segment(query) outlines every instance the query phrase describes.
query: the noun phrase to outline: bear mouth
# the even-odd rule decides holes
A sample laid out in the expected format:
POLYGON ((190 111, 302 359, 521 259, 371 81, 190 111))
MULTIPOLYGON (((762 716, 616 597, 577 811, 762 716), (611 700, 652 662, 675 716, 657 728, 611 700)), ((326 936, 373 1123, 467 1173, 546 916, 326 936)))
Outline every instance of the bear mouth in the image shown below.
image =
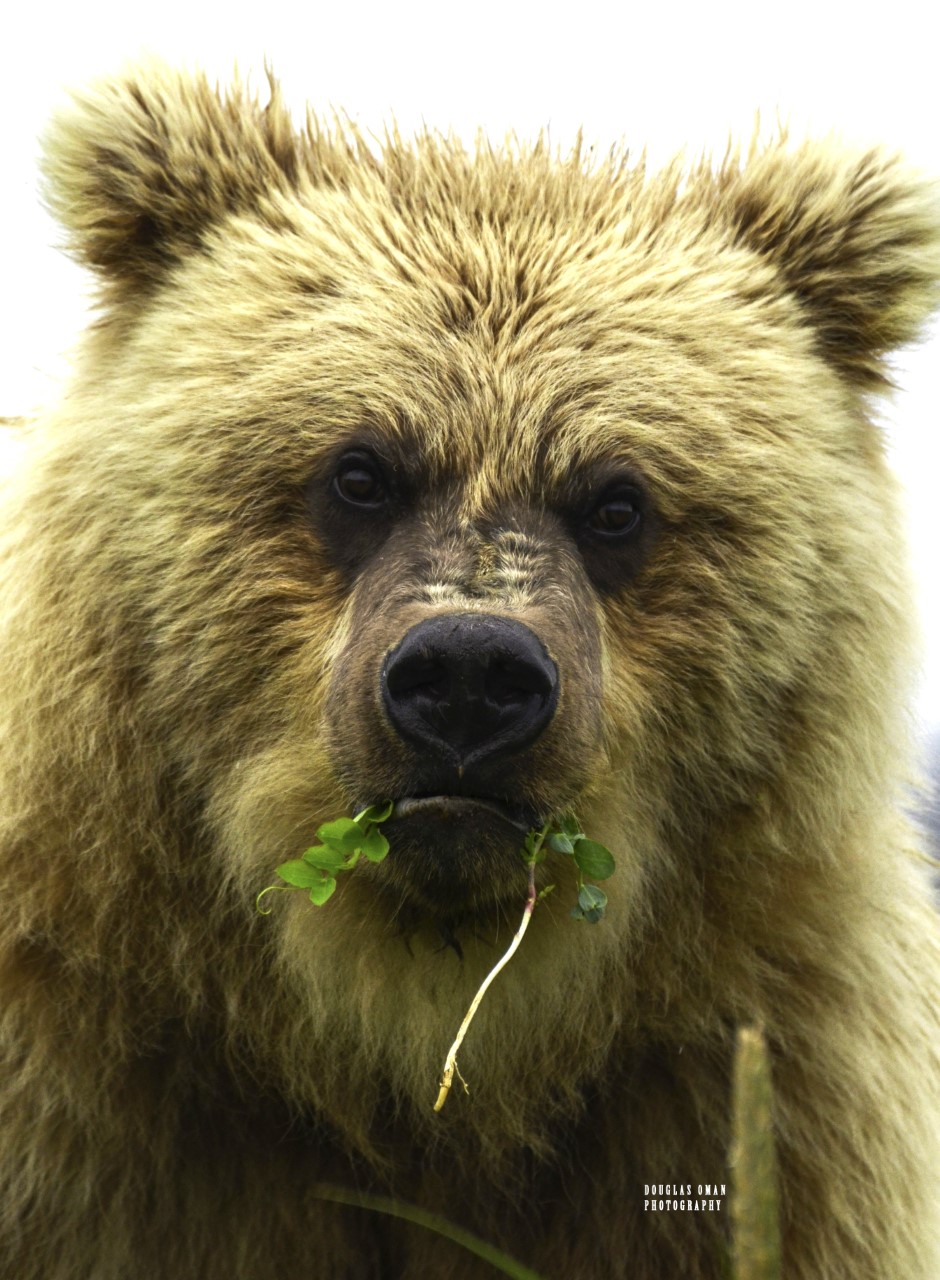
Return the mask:
POLYGON ((403 797, 396 801, 391 818, 381 827, 390 842, 390 853, 378 869, 387 889, 440 919, 460 919, 512 897, 525 897, 526 871, 521 853, 527 832, 541 825, 537 812, 530 806, 494 796, 442 793, 403 797))
POLYGON ((395 822, 403 819, 440 818, 454 822, 487 820, 494 817, 519 832, 524 837, 531 829, 541 824, 534 810, 521 803, 511 803, 495 797, 444 793, 406 797, 397 801, 394 807, 391 822, 395 822))

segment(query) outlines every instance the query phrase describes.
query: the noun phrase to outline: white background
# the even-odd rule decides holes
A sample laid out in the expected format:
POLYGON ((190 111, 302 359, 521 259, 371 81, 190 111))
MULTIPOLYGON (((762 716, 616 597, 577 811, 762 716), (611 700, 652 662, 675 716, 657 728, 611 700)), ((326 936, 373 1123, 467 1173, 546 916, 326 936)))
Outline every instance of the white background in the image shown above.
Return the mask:
MULTIPOLYGON (((266 56, 281 80, 288 103, 299 117, 307 100, 318 113, 339 107, 365 127, 378 130, 394 113, 404 133, 424 123, 473 137, 478 125, 498 141, 509 129, 528 136, 547 126, 554 142, 569 145, 579 125, 604 149, 619 139, 661 161, 683 146, 722 152, 730 136, 749 139, 758 108, 765 130, 781 115, 795 133, 836 131, 853 142, 886 142, 940 177, 940 121, 935 29, 928 4, 906 0, 891 5, 708 3, 629 6, 597 3, 484 3, 326 4, 132 4, 21 2, 0 21, 0 140, 4 171, 0 218, 0 278, 3 288, 0 415, 24 414, 55 396, 71 342, 86 318, 83 275, 54 249, 58 232, 42 212, 36 186, 37 134, 65 91, 148 51, 227 81, 235 62, 261 89, 266 56)), ((893 460, 907 488, 914 567, 920 586, 926 662, 917 711, 923 723, 940 727, 940 611, 934 562, 940 549, 939 448, 935 423, 940 402, 940 335, 895 362, 901 391, 883 410, 893 460)))

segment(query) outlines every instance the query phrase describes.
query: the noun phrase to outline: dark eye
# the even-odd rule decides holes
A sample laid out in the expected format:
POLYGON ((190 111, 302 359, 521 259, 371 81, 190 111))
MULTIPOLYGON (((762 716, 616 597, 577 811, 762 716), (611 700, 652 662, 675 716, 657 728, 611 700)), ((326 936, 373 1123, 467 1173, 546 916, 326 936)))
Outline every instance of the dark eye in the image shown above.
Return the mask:
POLYGON ((357 452, 345 455, 340 461, 332 482, 333 490, 344 503, 366 509, 375 509, 384 505, 388 500, 389 494, 380 465, 370 454, 357 452))
POLYGON ((588 513, 586 524, 589 531, 598 537, 611 540, 625 538, 637 531, 642 519, 641 501, 637 490, 628 486, 622 486, 606 492, 588 513))

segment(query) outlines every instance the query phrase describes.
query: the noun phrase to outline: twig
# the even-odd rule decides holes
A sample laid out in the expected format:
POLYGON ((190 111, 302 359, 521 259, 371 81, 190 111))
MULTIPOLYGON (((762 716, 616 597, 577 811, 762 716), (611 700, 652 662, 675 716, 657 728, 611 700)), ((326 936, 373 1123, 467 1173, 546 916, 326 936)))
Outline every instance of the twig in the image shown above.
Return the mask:
POLYGON ((470 1090, 457 1069, 456 1056, 482 999, 490 984, 515 953, 526 931, 537 901, 535 881, 535 859, 528 862, 529 870, 528 891, 521 923, 507 950, 486 976, 479 988, 466 1014, 445 1060, 438 1096, 433 1111, 440 1112, 450 1091, 455 1071, 463 1084, 466 1092, 470 1090))

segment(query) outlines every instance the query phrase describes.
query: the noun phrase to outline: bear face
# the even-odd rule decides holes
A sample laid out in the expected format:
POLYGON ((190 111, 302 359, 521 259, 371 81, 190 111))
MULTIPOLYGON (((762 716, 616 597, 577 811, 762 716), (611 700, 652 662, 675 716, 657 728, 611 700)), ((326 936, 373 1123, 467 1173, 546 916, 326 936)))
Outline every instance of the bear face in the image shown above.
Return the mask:
MULTIPOLYGON (((929 262, 916 260, 928 230, 871 211, 882 175, 870 156, 830 178, 827 198, 812 187, 824 161, 811 149, 787 170, 781 149, 742 176, 705 174, 680 194, 678 171, 644 188, 639 175, 555 167, 534 153, 527 165, 448 154, 427 140, 422 154, 392 153, 385 174, 321 136, 305 150, 286 128, 278 100, 234 122, 192 85, 177 122, 153 88, 123 104, 140 135, 165 151, 158 174, 132 143, 65 133, 49 160, 80 242, 114 302, 95 359, 95 388, 105 387, 114 417, 108 482, 122 527, 109 542, 132 562, 139 544, 166 567, 147 593, 149 639, 162 672, 147 718, 160 715, 181 742, 201 739, 207 723, 257 755, 256 736, 283 722, 283 761, 273 766, 270 804, 279 805, 281 770, 301 758, 310 770, 282 840, 265 842, 265 866, 319 819, 325 774, 340 812, 384 799, 463 793, 516 809, 522 826, 573 806, 592 816, 592 780, 604 777, 607 794, 595 807, 635 817, 639 863, 655 860, 660 828, 682 810, 700 812, 682 842, 699 845, 714 813, 751 803, 787 758, 786 739, 803 716, 844 715, 816 693, 804 694, 806 672, 851 688, 849 630, 860 627, 877 645, 904 628, 899 601, 883 600, 891 549, 873 550, 870 521, 891 522, 889 481, 874 458, 871 467, 846 469, 843 452, 875 452, 856 392, 877 377, 877 344, 866 364, 836 330, 845 308, 827 236, 854 266, 868 236, 877 262, 888 240, 896 265, 877 269, 915 307, 929 262), (476 779, 429 773, 383 703, 381 669, 387 655, 423 620, 466 612, 512 619, 529 626, 559 668, 558 707, 550 727, 524 749, 494 756, 476 779), (373 506, 337 495, 340 469, 359 463, 383 492, 373 506), (623 493, 636 505, 638 529, 613 534, 597 523, 623 493), (793 202, 808 224, 796 228, 772 181, 803 182, 820 205, 793 202), (250 154, 263 153, 244 173, 215 163, 229 128, 250 154), (830 227, 839 199, 855 190, 843 227, 830 227), (184 169, 174 125, 196 138, 184 169), (263 711, 264 691, 283 680, 282 705, 263 711), (887 557, 876 591, 870 557, 887 557), (146 301, 172 291, 174 307, 146 301)), ((517 823, 449 822, 458 843, 443 879, 481 903, 518 888, 517 823)), ((409 881, 409 894, 443 865, 441 847, 409 881)), ((890 656, 879 678, 886 707, 896 704, 890 656)), ((862 313, 849 337, 857 348, 862 324, 903 323, 862 313)), ((374 873, 397 879, 410 853, 374 873)), ((224 780, 219 806, 239 808, 224 780)))
POLYGON ((545 147, 474 153, 432 136, 371 151, 353 130, 293 129, 274 86, 268 107, 153 66, 101 86, 56 123, 47 144, 48 193, 78 256, 98 273, 101 306, 65 400, 38 425, 30 482, 7 515, 4 646, 18 675, 3 693, 6 874, 17 902, 5 943, 9 1036, 25 1047, 12 1096, 30 1098, 8 1166, 22 1212, 39 1196, 58 1224, 11 1254, 23 1276, 162 1274, 269 1276, 296 1267, 314 1230, 330 1275, 476 1274, 409 1237, 380 1246, 366 1228, 330 1231, 307 1209, 265 1262, 253 1250, 272 1194, 286 1205, 290 1179, 374 1177, 402 1198, 447 1211, 555 1275, 717 1276, 724 1220, 686 1220, 664 1231, 641 1212, 643 1182, 721 1182, 728 1143, 729 1051, 736 1025, 761 1020, 774 1053, 788 1258, 793 1277, 932 1276, 930 1189, 877 1174, 878 1167, 931 1169, 935 1144, 936 930, 893 795, 903 771, 908 612, 895 497, 866 398, 884 384, 886 354, 915 335, 937 301, 940 227, 931 190, 890 157, 782 141, 719 165, 643 170, 551 156, 545 147), (435 1082, 458 1019, 513 928, 526 893, 524 833, 570 809, 617 857, 606 918, 596 928, 569 919, 574 873, 562 854, 539 867, 539 886, 556 883, 460 1055, 472 1093, 433 1117, 435 1082), (300 855, 320 821, 391 799, 390 857, 357 867, 322 911, 295 895, 262 920, 252 906, 280 862, 300 855), (184 1253, 172 1260, 135 1221, 170 1234, 173 1214, 143 1211, 181 1186, 196 1206, 184 1253), (156 1154, 152 1170, 127 1174, 141 1132, 156 1154), (88 1214, 89 1187, 121 1185, 88 1214), (74 863, 65 876, 51 854, 64 846, 74 863))

